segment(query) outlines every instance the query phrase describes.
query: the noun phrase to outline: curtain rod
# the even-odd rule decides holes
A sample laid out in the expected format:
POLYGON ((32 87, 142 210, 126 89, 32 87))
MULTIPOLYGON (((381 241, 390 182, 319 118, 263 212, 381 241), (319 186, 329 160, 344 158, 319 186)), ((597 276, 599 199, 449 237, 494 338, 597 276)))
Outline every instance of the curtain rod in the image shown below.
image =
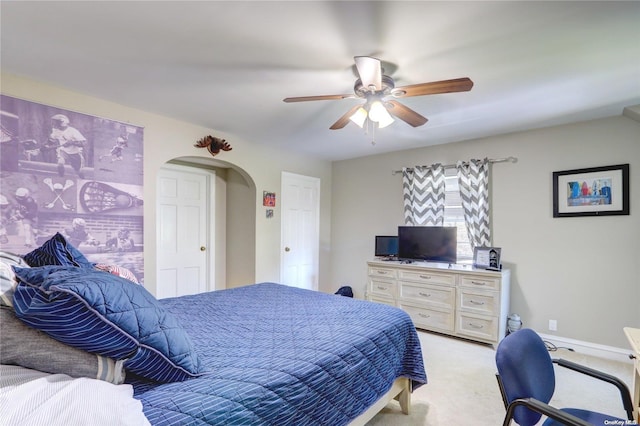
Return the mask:
MULTIPOLYGON (((517 158, 517 157, 510 156, 505 158, 491 159, 487 160, 491 163, 495 163, 508 162, 516 163, 518 159, 517 158)), ((457 164, 450 164, 442 166, 445 168, 455 168, 457 164)), ((393 172, 392 170, 392 175, 399 174, 397 173, 402 173, 402 170, 394 170, 393 172)), ((408 168, 409 171, 413 171, 413 168, 408 168)))

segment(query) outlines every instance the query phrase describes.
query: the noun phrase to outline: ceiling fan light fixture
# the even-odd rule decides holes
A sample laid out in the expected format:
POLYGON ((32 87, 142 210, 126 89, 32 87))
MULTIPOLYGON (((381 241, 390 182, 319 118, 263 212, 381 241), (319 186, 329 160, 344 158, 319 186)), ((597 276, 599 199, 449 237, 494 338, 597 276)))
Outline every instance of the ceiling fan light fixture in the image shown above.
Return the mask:
POLYGON ((378 121, 378 128, 384 128, 388 126, 394 122, 395 121, 389 113, 385 111, 386 115, 382 115, 384 116, 378 121))
POLYGON ((369 116, 368 114, 370 120, 378 123, 378 128, 386 127, 394 121, 381 101, 377 101, 372 102, 369 109, 369 116))
POLYGON ((359 107, 354 114, 349 117, 350 120, 361 128, 363 128, 365 122, 367 118, 367 112, 363 107, 359 107))

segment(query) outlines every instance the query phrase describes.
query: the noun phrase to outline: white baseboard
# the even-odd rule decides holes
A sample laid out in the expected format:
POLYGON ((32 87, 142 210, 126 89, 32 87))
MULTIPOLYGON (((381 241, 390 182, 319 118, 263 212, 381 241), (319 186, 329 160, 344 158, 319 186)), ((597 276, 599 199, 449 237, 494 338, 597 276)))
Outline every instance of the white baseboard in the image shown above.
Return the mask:
POLYGON ((632 352, 630 348, 620 348, 604 345, 558 336, 538 333, 543 340, 550 342, 558 347, 570 347, 579 353, 611 360, 632 364, 633 360, 628 357, 632 352))

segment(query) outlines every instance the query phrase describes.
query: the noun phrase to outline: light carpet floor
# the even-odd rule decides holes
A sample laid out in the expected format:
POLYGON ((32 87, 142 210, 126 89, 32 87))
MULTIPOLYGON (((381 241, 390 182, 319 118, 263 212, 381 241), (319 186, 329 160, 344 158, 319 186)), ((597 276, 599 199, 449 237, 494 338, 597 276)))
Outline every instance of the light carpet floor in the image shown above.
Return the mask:
MULTIPOLYGON (((495 376, 495 350, 490 346, 432 333, 419 331, 428 383, 413 391, 410 415, 403 415, 396 401, 391 402, 366 425, 371 426, 445 426, 468 424, 479 426, 494 426, 502 424, 505 412, 495 376)), ((556 366, 556 390, 551 404, 558 407, 586 408, 626 418, 617 388, 563 368, 556 366)), ((609 373, 623 380, 631 388, 633 364, 608 360, 562 349, 550 353, 553 358, 564 358, 609 373)))

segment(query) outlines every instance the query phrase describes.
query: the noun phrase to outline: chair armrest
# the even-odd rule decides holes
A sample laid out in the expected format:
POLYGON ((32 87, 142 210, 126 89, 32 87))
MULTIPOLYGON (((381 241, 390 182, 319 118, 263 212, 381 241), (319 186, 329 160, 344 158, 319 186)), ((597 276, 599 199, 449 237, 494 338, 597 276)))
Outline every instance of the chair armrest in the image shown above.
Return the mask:
POLYGON ((620 392, 623 405, 629 420, 634 420, 633 415, 633 405, 630 392, 628 388, 624 382, 618 378, 614 376, 592 368, 588 367, 563 359, 552 359, 553 363, 558 364, 558 365, 572 370, 612 384, 617 387, 620 392))
POLYGON ((508 407, 508 402, 505 389, 504 390, 504 385, 500 376, 497 372, 495 375, 497 380, 501 395, 505 409, 505 411, 508 407))
POLYGON ((509 405, 504 419, 503 426, 509 426, 515 410, 519 406, 523 406, 535 411, 564 424, 570 426, 593 426, 593 425, 579 418, 533 398, 520 398, 512 401, 509 405))

